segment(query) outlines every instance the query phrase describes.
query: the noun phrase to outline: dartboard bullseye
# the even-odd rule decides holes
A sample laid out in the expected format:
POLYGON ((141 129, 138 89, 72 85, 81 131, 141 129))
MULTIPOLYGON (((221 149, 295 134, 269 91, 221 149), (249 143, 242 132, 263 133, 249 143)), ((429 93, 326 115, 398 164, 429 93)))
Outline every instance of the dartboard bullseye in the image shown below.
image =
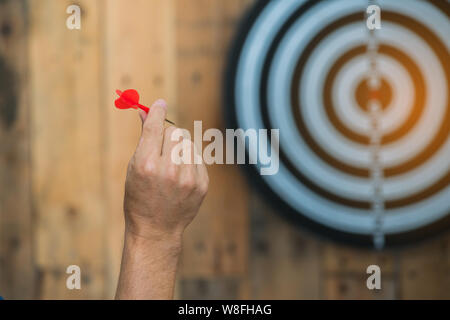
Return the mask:
POLYGON ((247 168, 253 180, 278 203, 289 216, 328 235, 359 243, 371 244, 376 233, 382 234, 388 245, 395 245, 436 233, 448 227, 450 222, 450 36, 450 5, 448 1, 422 1, 418 0, 376 1, 382 9, 382 28, 373 32, 368 31, 365 21, 368 0, 333 0, 327 1, 279 0, 275 1, 259 1, 244 20, 230 55, 225 86, 225 106, 229 127, 247 129, 280 129, 279 153, 280 167, 278 174, 270 176, 259 176, 259 163, 247 168), (376 50, 370 49, 372 40, 376 38, 376 50), (375 71, 378 85, 372 85, 375 71))

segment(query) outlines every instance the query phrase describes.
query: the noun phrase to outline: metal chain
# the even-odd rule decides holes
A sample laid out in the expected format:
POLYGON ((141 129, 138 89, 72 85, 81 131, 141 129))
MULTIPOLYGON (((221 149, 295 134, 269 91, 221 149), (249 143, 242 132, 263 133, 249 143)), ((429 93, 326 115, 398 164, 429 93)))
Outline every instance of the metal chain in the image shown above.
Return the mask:
MULTIPOLYGON (((378 69, 378 55, 379 43, 374 29, 369 31, 367 47, 367 55, 369 64, 368 79, 367 83, 369 91, 368 105, 371 122, 370 148, 371 152, 371 166, 370 171, 372 186, 372 212, 374 219, 373 241, 375 248, 379 250, 383 248, 385 243, 385 236, 383 230, 385 203, 383 195, 383 185, 384 177, 382 164, 380 160, 381 142, 382 135, 380 123, 380 117, 382 110, 379 94, 378 95, 381 85, 381 81, 378 69)), ((376 0, 369 0, 369 5, 376 5, 376 0)))

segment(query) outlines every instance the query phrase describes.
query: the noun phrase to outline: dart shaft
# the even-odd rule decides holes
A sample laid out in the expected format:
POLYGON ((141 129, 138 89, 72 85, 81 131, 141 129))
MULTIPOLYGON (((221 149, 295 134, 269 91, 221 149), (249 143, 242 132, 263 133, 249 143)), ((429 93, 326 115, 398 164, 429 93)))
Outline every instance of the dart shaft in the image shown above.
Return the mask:
MULTIPOLYGON (((149 108, 143 105, 139 104, 137 104, 138 107, 147 113, 149 112, 149 108)), ((173 125, 175 125, 175 123, 167 119, 165 119, 165 121, 173 125)))
POLYGON ((138 107, 147 113, 149 112, 149 108, 143 105, 139 104, 137 104, 138 107))

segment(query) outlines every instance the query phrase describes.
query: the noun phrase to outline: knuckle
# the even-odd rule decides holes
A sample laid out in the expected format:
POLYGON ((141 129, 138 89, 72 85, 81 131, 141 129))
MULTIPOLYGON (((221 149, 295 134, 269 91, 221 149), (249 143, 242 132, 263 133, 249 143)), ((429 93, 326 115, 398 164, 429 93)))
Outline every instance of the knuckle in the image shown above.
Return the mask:
POLYGON ((177 171, 175 167, 176 166, 169 165, 171 166, 168 166, 166 171, 165 174, 165 178, 169 183, 174 184, 177 182, 177 171))
POLYGON ((137 166, 137 170, 141 177, 147 177, 154 176, 156 173, 156 165, 153 163, 149 161, 146 161, 141 163, 137 166))
POLYGON ((187 191, 192 191, 196 189, 197 187, 196 181, 194 176, 191 174, 187 175, 180 181, 180 188, 187 191))
POLYGON ((206 180, 201 183, 199 189, 199 191, 202 197, 206 196, 207 193, 209 188, 209 180, 206 179, 206 180))

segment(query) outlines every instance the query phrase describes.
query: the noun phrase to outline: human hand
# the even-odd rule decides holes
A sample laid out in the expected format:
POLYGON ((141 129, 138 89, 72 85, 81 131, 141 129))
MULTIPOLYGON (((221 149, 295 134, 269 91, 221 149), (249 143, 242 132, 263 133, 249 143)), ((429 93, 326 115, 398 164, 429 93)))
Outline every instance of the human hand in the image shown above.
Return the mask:
MULTIPOLYGON (((160 240, 180 240, 184 230, 196 215, 207 192, 209 180, 206 168, 204 164, 177 164, 173 162, 171 157, 172 149, 181 142, 170 139, 176 130, 182 130, 172 126, 164 129, 164 119, 166 118, 167 106, 164 100, 158 100, 151 107, 148 115, 144 112, 140 112, 142 123, 142 134, 135 152, 129 163, 125 187, 124 207, 126 227, 126 232, 141 238, 160 240)), ((194 156, 195 150, 193 142, 184 144, 185 148, 190 148, 190 154, 194 156)))

